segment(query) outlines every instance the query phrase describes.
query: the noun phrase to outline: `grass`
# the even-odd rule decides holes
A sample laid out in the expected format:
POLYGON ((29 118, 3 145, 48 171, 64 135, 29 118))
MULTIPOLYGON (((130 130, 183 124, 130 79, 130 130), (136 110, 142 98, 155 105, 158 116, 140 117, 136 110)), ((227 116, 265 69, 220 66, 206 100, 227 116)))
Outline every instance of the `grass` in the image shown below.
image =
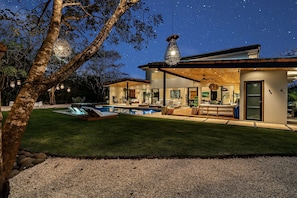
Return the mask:
POLYGON ((297 156, 297 132, 270 129, 235 126, 176 120, 171 120, 137 116, 125 115, 120 115, 119 118, 94 121, 84 121, 77 118, 52 112, 49 108, 44 110, 34 110, 25 133, 20 148, 34 152, 44 152, 52 155, 78 157, 112 158, 123 157, 121 158, 148 157, 222 157, 226 156, 291 155, 297 156))

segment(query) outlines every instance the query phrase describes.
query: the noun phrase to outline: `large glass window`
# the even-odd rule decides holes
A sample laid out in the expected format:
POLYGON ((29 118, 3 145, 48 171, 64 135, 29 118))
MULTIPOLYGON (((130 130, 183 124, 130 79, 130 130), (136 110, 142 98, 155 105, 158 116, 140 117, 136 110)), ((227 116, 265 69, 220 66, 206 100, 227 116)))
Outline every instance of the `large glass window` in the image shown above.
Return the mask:
POLYGON ((261 121, 262 119, 262 81, 249 81, 251 82, 246 82, 246 119, 249 120, 257 120, 261 121))

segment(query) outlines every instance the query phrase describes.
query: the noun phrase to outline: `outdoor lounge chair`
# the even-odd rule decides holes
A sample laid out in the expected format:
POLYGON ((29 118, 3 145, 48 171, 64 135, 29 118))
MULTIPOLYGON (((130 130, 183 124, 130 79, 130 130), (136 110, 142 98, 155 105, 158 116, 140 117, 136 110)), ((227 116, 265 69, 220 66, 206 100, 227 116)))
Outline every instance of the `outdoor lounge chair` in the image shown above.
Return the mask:
POLYGON ((159 100, 154 103, 156 104, 150 104, 149 107, 154 107, 152 108, 156 107, 157 108, 161 108, 163 106, 162 101, 163 100, 159 100))
POLYGON ((71 111, 69 112, 75 115, 84 115, 88 113, 84 110, 84 109, 76 107, 69 107, 67 108, 71 111))
POLYGON ((174 101, 172 107, 176 109, 176 108, 180 108, 182 106, 180 104, 182 103, 179 101, 174 101))
POLYGON ((93 120, 98 120, 108 118, 114 118, 118 117, 118 113, 108 112, 103 112, 97 109, 90 107, 83 106, 82 109, 84 109, 87 113, 87 115, 84 115, 80 117, 84 120, 90 121, 93 120))

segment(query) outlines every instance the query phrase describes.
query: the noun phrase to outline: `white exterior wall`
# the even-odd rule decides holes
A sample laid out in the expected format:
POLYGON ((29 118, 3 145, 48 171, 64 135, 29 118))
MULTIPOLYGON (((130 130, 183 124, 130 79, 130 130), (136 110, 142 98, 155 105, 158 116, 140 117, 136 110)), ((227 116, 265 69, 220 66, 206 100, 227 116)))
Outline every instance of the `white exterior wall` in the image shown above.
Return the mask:
MULTIPOLYGON (((143 96, 143 92, 149 93, 151 92, 149 84, 141 84, 143 85, 130 86, 127 88, 131 89, 135 89, 135 100, 138 100, 140 104, 144 102, 149 102, 151 101, 150 96, 148 96, 144 99, 143 96), (142 100, 146 100, 144 101, 142 100)), ((126 93, 123 89, 127 87, 110 87, 109 90, 110 90, 109 95, 109 104, 115 104, 113 101, 113 96, 116 96, 118 103, 124 103, 123 99, 125 99, 125 93, 126 93)))
POLYGON ((123 90, 122 92, 123 88, 121 87, 122 88, 118 87, 110 87, 109 90, 109 104, 114 104, 113 100, 113 96, 115 96, 118 101, 118 103, 122 102, 120 100, 123 96, 123 90))
POLYGON ((245 105, 245 101, 244 103, 245 98, 244 81, 263 81, 263 106, 264 104, 263 111, 263 121, 268 123, 272 123, 287 124, 287 71, 241 71, 240 78, 241 83, 240 86, 240 120, 245 119, 244 111, 245 105))
MULTIPOLYGON (((166 100, 172 100, 170 97, 170 91, 173 90, 180 90, 180 94, 181 98, 177 99, 173 99, 175 102, 175 100, 180 101, 182 106, 185 105, 187 105, 187 97, 188 95, 187 88, 192 87, 197 87, 197 82, 183 78, 168 74, 166 74, 166 100)), ((151 86, 152 90, 154 88, 158 88, 159 90, 159 95, 160 99, 163 99, 164 98, 163 94, 163 72, 162 74, 158 73, 152 73, 151 86), (154 78, 154 75, 158 75, 158 77, 154 78), (161 76, 162 78, 160 78, 160 74, 161 76)))
MULTIPOLYGON (((195 82, 184 78, 179 77, 173 78, 167 78, 166 76, 166 88, 171 88, 188 87, 194 87, 195 82)), ((151 88, 157 88, 162 89, 163 87, 163 79, 157 79, 155 80, 151 80, 151 88)))

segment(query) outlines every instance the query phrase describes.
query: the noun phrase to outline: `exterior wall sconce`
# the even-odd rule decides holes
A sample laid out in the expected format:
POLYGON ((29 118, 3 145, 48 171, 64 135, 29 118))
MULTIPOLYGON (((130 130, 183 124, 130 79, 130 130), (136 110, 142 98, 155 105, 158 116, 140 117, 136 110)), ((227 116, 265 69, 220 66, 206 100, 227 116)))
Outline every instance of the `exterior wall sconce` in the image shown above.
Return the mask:
POLYGON ((70 91, 71 93, 71 90, 69 86, 67 89, 68 94, 70 91))
POLYGON ((165 40, 169 43, 166 50, 165 57, 165 63, 170 66, 173 66, 180 62, 180 52, 178 47, 176 41, 179 37, 178 35, 171 35, 165 40))

